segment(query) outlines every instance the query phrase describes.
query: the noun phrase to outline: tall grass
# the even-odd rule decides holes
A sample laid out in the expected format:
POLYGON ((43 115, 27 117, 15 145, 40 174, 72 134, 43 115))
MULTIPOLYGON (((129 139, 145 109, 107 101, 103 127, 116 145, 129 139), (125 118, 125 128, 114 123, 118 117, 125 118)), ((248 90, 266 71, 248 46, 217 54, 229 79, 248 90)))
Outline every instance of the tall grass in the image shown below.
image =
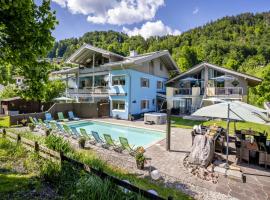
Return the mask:
POLYGON ((50 135, 46 137, 45 141, 45 145, 49 148, 56 151, 60 152, 60 151, 66 154, 74 152, 73 151, 73 150, 69 142, 67 141, 63 138, 54 134, 50 134, 50 135))

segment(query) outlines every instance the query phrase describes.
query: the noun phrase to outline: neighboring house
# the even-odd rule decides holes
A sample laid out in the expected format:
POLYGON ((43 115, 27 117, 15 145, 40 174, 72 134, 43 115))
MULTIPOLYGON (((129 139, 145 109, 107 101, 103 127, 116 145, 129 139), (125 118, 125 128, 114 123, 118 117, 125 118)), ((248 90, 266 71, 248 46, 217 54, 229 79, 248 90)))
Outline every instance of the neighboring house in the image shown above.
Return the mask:
POLYGON ((211 64, 204 62, 193 67, 187 71, 177 76, 170 80, 166 83, 167 107, 172 110, 172 114, 189 114, 193 112, 199 108, 203 106, 208 105, 214 101, 219 99, 232 101, 236 100, 241 101, 248 102, 248 91, 249 87, 253 87, 259 84, 262 80, 256 77, 211 64))
MULTIPOLYGON (((118 117, 124 119, 129 119, 130 115, 135 115, 147 112, 160 110, 159 109, 166 99, 165 91, 166 93, 165 83, 169 77, 169 72, 175 71, 179 74, 178 68, 167 50, 138 55, 135 51, 131 51, 130 56, 124 57, 118 54, 89 45, 85 44, 67 59, 67 63, 79 64, 79 67, 78 67, 51 73, 54 75, 59 74, 67 78, 75 74, 76 86, 68 88, 67 92, 67 96, 77 99, 80 102, 95 102, 106 101, 110 103, 110 115, 113 117, 118 117)), ((67 80, 68 85, 70 85, 67 80)))

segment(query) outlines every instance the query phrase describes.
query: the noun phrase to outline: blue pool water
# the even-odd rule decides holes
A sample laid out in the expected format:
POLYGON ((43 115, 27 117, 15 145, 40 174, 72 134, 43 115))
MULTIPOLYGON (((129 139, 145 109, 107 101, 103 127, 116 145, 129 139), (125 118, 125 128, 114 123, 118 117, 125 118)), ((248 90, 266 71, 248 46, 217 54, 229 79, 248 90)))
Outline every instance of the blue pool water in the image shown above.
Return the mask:
POLYGON ((118 125, 107 123, 93 121, 89 122, 83 122, 69 125, 70 127, 74 127, 79 131, 80 127, 86 129, 87 133, 91 134, 91 131, 97 131, 102 138, 104 133, 105 134, 110 134, 114 140, 119 141, 118 137, 126 137, 131 145, 147 147, 151 144, 152 144, 165 138, 165 133, 162 132, 149 130, 140 128, 136 128, 125 126, 118 125))

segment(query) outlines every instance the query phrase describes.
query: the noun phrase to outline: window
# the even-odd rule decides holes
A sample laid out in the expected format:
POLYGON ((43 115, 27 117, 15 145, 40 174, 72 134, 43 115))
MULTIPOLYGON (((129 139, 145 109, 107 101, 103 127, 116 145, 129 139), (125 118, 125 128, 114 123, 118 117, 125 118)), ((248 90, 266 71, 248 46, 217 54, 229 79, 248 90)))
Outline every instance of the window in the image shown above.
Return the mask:
POLYGON ((141 100, 141 110, 145 109, 149 109, 149 100, 141 100))
POLYGON ((113 108, 111 109, 116 110, 125 110, 125 101, 119 100, 113 100, 112 102, 112 106, 113 108))
POLYGON ((112 79, 112 85, 125 85, 125 76, 123 75, 119 76, 113 76, 112 79))
POLYGON ((163 82, 161 81, 157 81, 157 89, 163 89, 163 82))
POLYGON ((160 63, 160 71, 163 71, 163 63, 160 63))
POLYGON ((149 83, 149 79, 145 78, 141 78, 141 87, 148 87, 149 89, 150 84, 149 83))

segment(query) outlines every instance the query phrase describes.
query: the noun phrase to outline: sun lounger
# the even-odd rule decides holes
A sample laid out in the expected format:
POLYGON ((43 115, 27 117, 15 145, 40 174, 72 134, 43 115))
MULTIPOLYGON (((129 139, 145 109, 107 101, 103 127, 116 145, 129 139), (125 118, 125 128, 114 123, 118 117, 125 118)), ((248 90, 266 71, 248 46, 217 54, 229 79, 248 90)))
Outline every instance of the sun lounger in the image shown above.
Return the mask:
POLYGON ((84 128, 80 128, 80 132, 82 136, 88 140, 90 144, 95 145, 96 143, 96 142, 87 132, 84 128))
MULTIPOLYGON (((35 125, 36 128, 40 129, 41 127, 41 126, 36 120, 35 121, 33 117, 29 117, 30 122, 34 125, 35 125)), ((35 119, 36 119, 36 118, 35 117, 35 119)))
POLYGON ((45 113, 45 120, 44 121, 48 122, 55 121, 52 117, 51 113, 45 113))
POLYGON ((114 142, 114 141, 111 136, 112 135, 107 134, 103 134, 105 141, 107 145, 112 147, 113 149, 114 150, 118 152, 122 152, 123 150, 123 148, 114 142))
POLYGON ((43 119, 38 119, 38 122, 41 127, 41 128, 45 130, 46 129, 50 127, 46 127, 48 126, 41 120, 43 119))
POLYGON ((134 156, 135 154, 134 146, 131 147, 129 144, 128 140, 126 139, 128 138, 120 137, 119 138, 120 143, 122 147, 122 148, 128 151, 130 155, 134 156))
POLYGON ((108 149, 109 147, 100 137, 98 133, 94 131, 91 131, 92 134, 94 138, 97 143, 98 144, 102 146, 104 148, 108 149))
POLYGON ((72 120, 77 121, 81 119, 79 118, 74 116, 74 115, 73 111, 69 111, 68 114, 70 120, 72 120))
POLYGON ((65 118, 62 112, 59 112, 57 113, 59 121, 66 122, 70 121, 69 120, 65 118))
POLYGON ((75 139, 79 137, 74 133, 73 133, 69 127, 65 124, 62 125, 65 132, 66 133, 74 138, 75 139))
POLYGON ((70 127, 70 129, 73 133, 74 134, 78 137, 82 137, 82 136, 77 130, 75 127, 70 127))
POLYGON ((67 136, 71 136, 67 133, 66 132, 62 126, 62 125, 56 122, 57 123, 54 122, 52 123, 56 123, 55 124, 57 127, 59 133, 63 135, 69 137, 67 136))

